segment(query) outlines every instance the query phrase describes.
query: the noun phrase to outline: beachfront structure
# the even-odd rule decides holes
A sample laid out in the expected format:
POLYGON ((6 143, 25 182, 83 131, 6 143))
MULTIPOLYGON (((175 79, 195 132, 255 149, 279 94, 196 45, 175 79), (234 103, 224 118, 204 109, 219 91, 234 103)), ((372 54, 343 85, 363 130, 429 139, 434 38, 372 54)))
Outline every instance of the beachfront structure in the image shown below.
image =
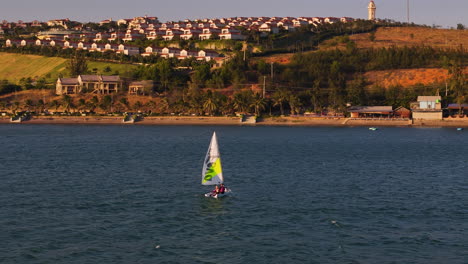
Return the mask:
POLYGON ((60 78, 57 80, 56 87, 56 94, 60 95, 67 94, 77 94, 81 92, 82 91, 82 87, 79 82, 77 78, 60 78))
POLYGON ((460 104, 452 103, 447 106, 447 108, 449 116, 454 117, 461 117, 467 115, 468 115, 468 104, 460 104))
POLYGON ((393 111, 394 117, 401 118, 405 118, 409 119, 411 116, 411 110, 408 109, 402 106, 400 106, 393 111))
POLYGON ((129 84, 128 94, 133 95, 144 95, 148 92, 146 91, 152 91, 152 90, 154 87, 154 82, 150 80, 144 80, 142 81, 134 81, 129 84))
POLYGON ((348 112, 351 114, 351 118, 365 118, 372 117, 370 118, 379 117, 390 117, 393 113, 393 107, 391 106, 353 106, 348 109, 348 112))
POLYGON ((443 116, 441 104, 441 96, 418 96, 417 102, 411 103, 411 107, 413 119, 422 119, 437 120, 441 120, 443 116))
POLYGON ((71 94, 77 94, 83 92, 90 92, 100 94, 110 94, 116 92, 121 88, 122 84, 121 80, 119 76, 88 75, 80 75, 76 78, 58 78, 56 85, 56 95, 71 94))

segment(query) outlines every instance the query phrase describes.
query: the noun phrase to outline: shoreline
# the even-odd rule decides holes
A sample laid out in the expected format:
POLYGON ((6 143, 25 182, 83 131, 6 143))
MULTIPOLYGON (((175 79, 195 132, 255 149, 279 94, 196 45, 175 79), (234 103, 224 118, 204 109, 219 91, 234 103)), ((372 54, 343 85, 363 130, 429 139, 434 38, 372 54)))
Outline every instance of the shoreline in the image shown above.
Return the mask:
POLYGON ((387 119, 367 119, 335 118, 313 117, 275 117, 263 118, 256 123, 241 123, 239 117, 222 117, 188 116, 158 116, 146 117, 142 120, 134 123, 123 123, 123 118, 119 116, 40 116, 38 117, 33 117, 29 120, 21 123, 12 123, 8 117, 0 117, 0 124, 80 124, 103 125, 204 125, 224 125, 247 126, 323 126, 346 127, 361 126, 402 127, 468 127, 468 119, 460 119, 448 118, 441 120, 409 120, 387 119))

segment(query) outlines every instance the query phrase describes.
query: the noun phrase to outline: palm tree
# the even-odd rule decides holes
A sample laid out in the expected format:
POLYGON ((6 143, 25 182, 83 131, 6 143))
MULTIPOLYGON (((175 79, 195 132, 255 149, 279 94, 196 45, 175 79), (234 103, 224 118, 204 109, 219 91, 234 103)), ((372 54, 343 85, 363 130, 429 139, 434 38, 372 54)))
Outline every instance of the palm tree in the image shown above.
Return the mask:
POLYGON ((4 110, 5 108, 6 110, 7 104, 7 103, 3 101, 0 101, 0 109, 4 110))
POLYGON ((115 104, 114 108, 116 112, 121 113, 125 110, 125 106, 120 103, 116 103, 118 104, 115 104))
POLYGON ((43 99, 39 99, 37 105, 37 106, 40 110, 40 113, 43 113, 45 108, 45 104, 46 105, 43 99))
POLYGON ((99 104, 99 100, 97 96, 93 96, 93 98, 91 98, 89 103, 87 104, 91 112, 95 112, 94 111, 97 107, 99 104))
POLYGON ((27 99, 24 104, 24 108, 25 107, 27 111, 30 111, 31 108, 34 107, 34 103, 31 99, 27 99))
POLYGON ((119 102, 126 107, 127 110, 129 110, 130 106, 129 108, 129 103, 127 98, 124 97, 120 99, 119 102))
POLYGON ((145 105, 147 109, 145 110, 149 113, 152 113, 156 107, 156 102, 155 102, 151 100, 145 104, 145 105))
POLYGON ((262 97, 259 93, 256 93, 253 101, 251 105, 255 110, 255 115, 258 116, 259 116, 261 111, 265 110, 266 104, 266 99, 262 97))
POLYGON ((135 111, 140 111, 140 110, 143 106, 143 104, 139 101, 137 101, 135 102, 133 107, 135 111))
POLYGON ((467 77, 465 73, 464 74, 463 69, 460 63, 456 62, 452 62, 450 68, 449 67, 449 72, 451 75, 450 86, 453 91, 454 91, 456 99, 459 109, 459 115, 462 115, 462 104, 465 100, 465 98, 467 94, 467 77))
POLYGON ((57 112, 59 107, 61 106, 60 102, 58 100, 54 100, 50 102, 49 107, 54 108, 55 108, 55 112, 57 112))
POLYGON ((113 101, 110 95, 107 95, 102 98, 101 103, 99 106, 100 108, 106 112, 110 112, 108 111, 113 109, 112 108, 113 101))
POLYGON ((162 98, 159 105, 159 109, 161 113, 168 112, 168 111, 170 107, 168 100, 165 96, 164 98, 162 98))
POLYGON ((233 98, 232 97, 228 97, 226 100, 222 101, 220 108, 223 115, 230 115, 234 114, 233 98))
POLYGON ((275 106, 280 106, 280 110, 282 117, 284 114, 284 104, 287 103, 291 93, 287 90, 283 88, 282 88, 278 90, 273 94, 274 107, 275 106))
POLYGON ((291 114, 298 114, 302 105, 302 104, 299 97, 295 94, 291 94, 288 102, 290 106, 291 112, 291 114))
POLYGON ((244 91, 234 94, 233 101, 233 103, 234 109, 240 112, 248 112, 253 100, 253 95, 251 91, 244 91))
POLYGON ((198 114, 202 114, 203 113, 204 105, 203 103, 205 99, 204 99, 202 94, 196 91, 192 91, 186 95, 186 99, 185 99, 184 103, 187 103, 189 107, 191 112, 194 112, 198 114))
POLYGON ((65 108, 65 111, 68 112, 69 112, 70 108, 72 107, 73 101, 73 100, 69 95, 65 94, 62 97, 62 103, 65 108))
POLYGON ((17 113, 16 112, 18 109, 20 105, 21 104, 17 101, 14 101, 10 106, 11 109, 13 113, 17 113))
POLYGON ((322 102, 321 104, 322 99, 320 91, 320 80, 316 80, 310 92, 311 100, 311 102, 313 106, 314 112, 317 112, 319 108, 320 110, 322 107, 322 102))
POLYGON ((78 110, 80 111, 84 111, 86 109, 87 105, 87 103, 85 99, 82 98, 78 100, 78 110))
POLYGON ((218 105, 216 101, 213 97, 209 96, 205 101, 203 105, 203 107, 204 111, 208 113, 208 114, 212 116, 217 110, 218 109, 218 105))

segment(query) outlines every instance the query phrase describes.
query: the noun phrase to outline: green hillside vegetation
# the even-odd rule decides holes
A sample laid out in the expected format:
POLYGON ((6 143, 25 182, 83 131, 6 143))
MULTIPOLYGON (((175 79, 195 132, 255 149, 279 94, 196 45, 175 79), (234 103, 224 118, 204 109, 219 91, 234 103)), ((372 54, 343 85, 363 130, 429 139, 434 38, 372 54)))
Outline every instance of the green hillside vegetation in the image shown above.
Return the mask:
MULTIPOLYGON (((66 69, 67 59, 59 57, 48 57, 36 55, 29 55, 14 53, 8 53, 0 52, 0 76, 0 80, 8 80, 9 82, 18 84, 22 78, 30 78, 34 81, 45 77, 46 83, 50 84, 55 82, 59 76, 68 77, 69 74, 66 69)), ((128 64, 123 64, 103 62, 89 61, 88 64, 88 74, 101 74, 106 75, 123 74, 132 70, 138 66, 128 64)))
POLYGON ((66 59, 57 57, 47 57, 35 55, 25 55, 10 53, 0 53, 0 74, 0 79, 4 79, 14 83, 18 83, 20 79, 29 77, 35 79, 47 76, 58 76, 65 68, 66 59))

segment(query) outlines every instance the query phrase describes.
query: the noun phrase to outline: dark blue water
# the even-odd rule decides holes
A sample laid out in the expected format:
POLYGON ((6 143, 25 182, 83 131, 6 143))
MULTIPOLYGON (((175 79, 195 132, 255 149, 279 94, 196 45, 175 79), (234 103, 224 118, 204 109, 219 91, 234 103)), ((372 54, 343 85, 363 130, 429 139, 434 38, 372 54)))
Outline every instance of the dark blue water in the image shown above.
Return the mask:
POLYGON ((430 128, 424 129, 392 128, 370 131, 366 128, 288 127, 123 126, 0 125, 0 263, 468 263, 468 131, 462 132, 452 129, 430 128), (200 185, 202 163, 213 130, 217 131, 227 185, 233 189, 234 196, 216 200, 202 197, 209 187, 200 185))

